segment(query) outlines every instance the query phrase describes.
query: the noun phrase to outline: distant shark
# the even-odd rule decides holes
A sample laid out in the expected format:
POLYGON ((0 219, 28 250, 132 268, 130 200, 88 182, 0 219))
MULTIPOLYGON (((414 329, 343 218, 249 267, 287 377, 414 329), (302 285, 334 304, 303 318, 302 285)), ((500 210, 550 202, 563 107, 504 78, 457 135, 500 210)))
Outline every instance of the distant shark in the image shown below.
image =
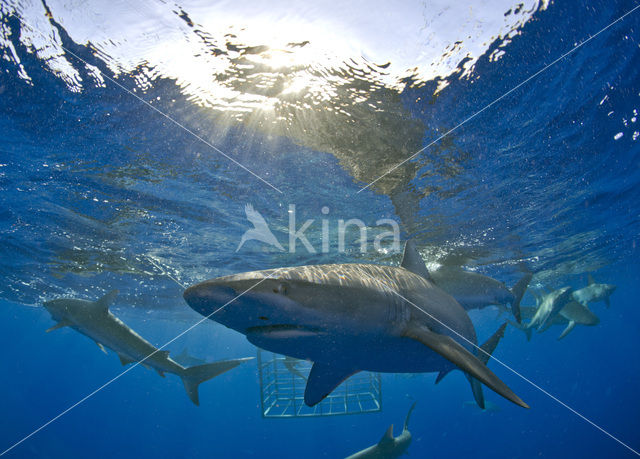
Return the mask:
POLYGON ((176 374, 182 379, 188 395, 194 404, 199 405, 198 385, 231 369, 252 358, 226 360, 185 368, 169 357, 169 351, 159 350, 135 332, 109 311, 109 307, 119 292, 115 290, 110 292, 95 302, 76 299, 58 299, 45 302, 44 306, 58 324, 46 330, 49 332, 64 327, 70 327, 95 341, 106 354, 105 346, 117 353, 123 365, 139 361, 146 367, 154 368, 163 378, 165 372, 176 374))
MULTIPOLYGON (((533 276, 531 273, 527 273, 510 289, 503 283, 490 277, 474 272, 465 270, 460 267, 445 265, 436 270, 429 270, 425 267, 419 268, 419 274, 432 282, 455 298, 465 310, 478 309, 493 305, 500 305, 511 304, 512 313, 519 323, 520 319, 519 305, 533 276)), ((412 264, 416 266, 425 265, 418 251, 413 246, 413 241, 406 242, 412 247, 410 255, 412 264)), ((407 256, 407 250, 404 255, 407 256)))
POLYGON ((294 375, 299 377, 305 381, 307 381, 307 377, 297 366, 304 361, 288 356, 284 356, 284 362, 283 360, 284 365, 290 373, 294 375))
POLYGON ((595 281, 590 273, 588 276, 588 283, 587 287, 574 291, 572 295, 574 300, 586 307, 590 303, 602 301, 606 303, 607 309, 610 305, 609 296, 616 290, 616 286, 611 284, 602 284, 595 281))
POLYGON ((346 459, 390 459, 397 458, 406 453, 413 437, 408 429, 408 425, 412 412, 418 402, 414 402, 407 413, 402 432, 398 437, 393 438, 393 424, 390 425, 380 441, 376 444, 347 457, 346 459))
POLYGON ((571 287, 562 287, 562 288, 549 292, 541 296, 536 295, 537 309, 530 322, 525 325, 525 328, 536 328, 541 331, 549 327, 552 322, 559 313, 572 299, 572 291, 571 287))
MULTIPOLYGON (((544 331, 553 325, 565 325, 565 328, 558 338, 559 341, 568 335, 576 325, 593 326, 599 324, 600 320, 597 316, 586 307, 575 301, 569 301, 559 312, 554 318, 548 321, 545 327, 539 331, 544 331)), ((522 307, 522 315, 523 319, 530 320, 536 313, 537 307, 522 307)), ((527 340, 531 340, 531 333, 532 329, 522 324, 510 323, 514 326, 524 331, 527 336, 527 340)))
MULTIPOLYGON (((315 406, 348 377, 360 371, 411 373, 422 372, 438 372, 445 374, 456 367, 463 370, 471 383, 474 395, 480 406, 484 406, 480 381, 518 406, 529 407, 486 367, 487 355, 476 357, 477 340, 473 325, 465 310, 448 294, 422 275, 427 268, 412 244, 407 244, 401 267, 358 264, 315 265, 249 272, 216 278, 185 289, 184 298, 195 311, 243 334, 256 346, 281 354, 314 362, 307 381, 304 398, 306 405, 315 406)), ((501 334, 488 340, 489 348, 494 347, 501 334)))
POLYGON ((465 310, 478 309, 493 305, 511 304, 512 313, 519 323, 521 319, 519 309, 520 302, 533 275, 528 272, 510 289, 503 283, 493 278, 457 267, 443 267, 437 270, 428 271, 433 282, 456 299, 465 310))

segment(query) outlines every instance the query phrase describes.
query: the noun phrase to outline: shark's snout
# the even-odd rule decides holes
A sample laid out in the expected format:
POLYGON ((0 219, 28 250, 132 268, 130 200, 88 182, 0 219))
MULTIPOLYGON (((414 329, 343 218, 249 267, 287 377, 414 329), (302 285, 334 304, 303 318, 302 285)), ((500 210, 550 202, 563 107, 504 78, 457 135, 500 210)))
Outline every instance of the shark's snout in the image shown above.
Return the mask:
POLYGON ((195 285, 186 289, 183 295, 184 298, 191 308, 195 310, 201 314, 206 316, 215 311, 215 309, 221 307, 230 302, 237 297, 237 293, 235 289, 227 285, 208 282, 195 285))

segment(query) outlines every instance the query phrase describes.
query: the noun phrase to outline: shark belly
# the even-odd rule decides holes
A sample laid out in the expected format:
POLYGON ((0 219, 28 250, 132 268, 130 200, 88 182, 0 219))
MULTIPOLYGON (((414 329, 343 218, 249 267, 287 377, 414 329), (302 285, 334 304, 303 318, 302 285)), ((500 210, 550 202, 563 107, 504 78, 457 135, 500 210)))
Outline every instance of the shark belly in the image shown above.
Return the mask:
POLYGON ((276 353, 302 359, 366 371, 398 373, 434 372, 450 367, 450 363, 440 355, 414 340, 400 336, 391 336, 379 334, 362 334, 358 335, 299 327, 291 328, 256 327, 247 331, 247 339, 256 346, 276 353))

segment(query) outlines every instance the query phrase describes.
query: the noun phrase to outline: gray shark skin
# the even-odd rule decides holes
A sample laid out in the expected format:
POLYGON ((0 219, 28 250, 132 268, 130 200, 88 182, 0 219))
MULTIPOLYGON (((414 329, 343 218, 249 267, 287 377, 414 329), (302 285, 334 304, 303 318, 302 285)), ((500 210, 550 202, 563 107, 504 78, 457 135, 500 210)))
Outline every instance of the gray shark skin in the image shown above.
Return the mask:
POLYGON ((376 444, 347 457, 346 459, 390 459, 397 458, 406 453, 413 437, 408 429, 408 424, 413 410, 417 402, 414 402, 407 413, 402 433, 397 437, 393 438, 393 423, 387 430, 380 441, 376 444))
MULTIPOLYGON (((567 303, 559 312, 555 317, 548 321, 543 331, 554 325, 562 325, 566 327, 558 338, 558 340, 563 339, 576 325, 593 326, 599 324, 600 320, 597 316, 586 307, 577 302, 572 300, 567 303)), ((526 306, 521 309, 523 319, 530 320, 534 317, 538 308, 534 307, 526 306)), ((511 322, 512 325, 524 331, 529 341, 531 337, 531 328, 511 322)))
POLYGON ((572 293, 571 287, 564 287, 546 294, 541 297, 537 297, 538 307, 534 316, 529 323, 524 326, 527 328, 537 328, 539 332, 548 327, 563 307, 572 300, 571 292, 572 293))
POLYGON ((504 397, 523 407, 529 407, 517 396, 475 356, 476 335, 471 321, 465 310, 448 294, 428 280, 408 270, 404 259, 402 267, 355 264, 315 265, 249 272, 216 278, 190 287, 184 292, 184 299, 195 311, 245 335, 252 344, 276 353, 314 362, 305 388, 305 403, 310 406, 316 405, 352 374, 362 371, 401 373, 445 372, 458 367, 470 376, 471 381, 479 380, 504 397), (212 313, 227 303, 226 307, 212 313))
POLYGON ((609 296, 615 291, 617 287, 611 284, 607 284, 597 283, 589 273, 588 280, 588 286, 573 292, 573 299, 586 307, 590 303, 600 302, 601 301, 605 302, 607 309, 610 305, 609 296))
POLYGON ((465 310, 480 309, 492 305, 498 305, 511 304, 514 315, 519 322, 519 304, 533 275, 527 273, 511 291, 504 283, 490 277, 456 267, 445 267, 429 272, 431 280, 438 286, 455 298, 465 310))
POLYGON ((144 360, 143 365, 155 369, 163 378, 165 372, 174 374, 181 377, 188 395, 194 404, 199 405, 198 387, 200 383, 204 382, 237 366, 241 363, 252 358, 237 359, 215 362, 186 368, 176 362, 169 357, 169 351, 160 351, 111 313, 108 308, 115 298, 118 292, 114 290, 95 302, 76 299, 57 299, 45 302, 44 306, 58 324, 47 330, 49 332, 64 327, 69 327, 94 340, 106 354, 105 346, 118 354, 122 365, 144 360))
POLYGON ((206 362, 205 360, 193 356, 188 353, 187 349, 183 349, 180 354, 172 356, 172 359, 176 362, 185 367, 205 364, 206 362))

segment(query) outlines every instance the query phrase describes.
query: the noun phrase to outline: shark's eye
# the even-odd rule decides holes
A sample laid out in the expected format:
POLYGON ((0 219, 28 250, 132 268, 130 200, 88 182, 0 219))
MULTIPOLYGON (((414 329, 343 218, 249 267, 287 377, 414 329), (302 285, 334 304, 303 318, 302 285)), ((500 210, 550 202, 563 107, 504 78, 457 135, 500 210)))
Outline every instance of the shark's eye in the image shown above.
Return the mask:
POLYGON ((286 295, 288 290, 288 288, 287 284, 283 283, 279 283, 277 287, 273 288, 273 292, 276 293, 283 294, 281 295, 286 295))

